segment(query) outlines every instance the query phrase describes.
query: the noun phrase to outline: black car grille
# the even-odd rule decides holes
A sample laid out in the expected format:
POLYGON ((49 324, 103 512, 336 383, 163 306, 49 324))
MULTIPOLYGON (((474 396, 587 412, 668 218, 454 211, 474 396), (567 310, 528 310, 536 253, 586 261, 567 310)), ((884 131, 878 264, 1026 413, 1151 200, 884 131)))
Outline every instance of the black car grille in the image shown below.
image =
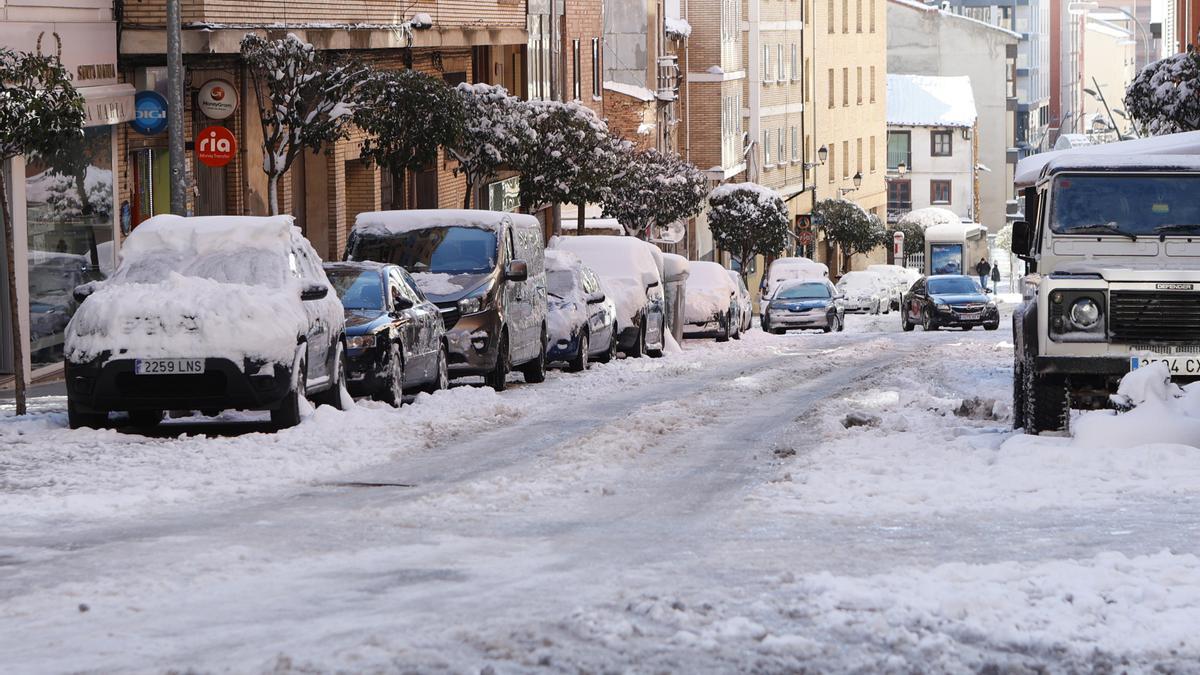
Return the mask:
POLYGON ((981 312, 985 307, 985 305, 981 303, 969 303, 967 304, 952 305, 952 309, 956 312, 970 313, 981 312))
POLYGON ((455 326, 461 315, 461 313, 458 309, 457 301, 450 303, 441 303, 437 305, 446 330, 450 330, 455 326))
POLYGON ((1110 297, 1109 332, 1114 340, 1155 343, 1159 342, 1181 342, 1200 343, 1200 293, 1167 293, 1148 291, 1112 291, 1110 297))
POLYGON ((116 389, 120 395, 132 398, 155 398, 170 399, 182 396, 218 396, 226 393, 227 381, 225 373, 218 371, 210 371, 201 374, 183 375, 136 375, 131 372, 118 373, 115 378, 116 389))

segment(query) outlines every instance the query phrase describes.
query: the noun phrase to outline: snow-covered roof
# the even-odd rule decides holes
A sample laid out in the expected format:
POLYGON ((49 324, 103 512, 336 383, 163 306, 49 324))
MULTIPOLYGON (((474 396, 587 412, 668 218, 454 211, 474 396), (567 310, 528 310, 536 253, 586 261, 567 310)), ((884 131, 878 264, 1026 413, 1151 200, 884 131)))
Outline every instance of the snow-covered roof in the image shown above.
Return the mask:
POLYGON ((678 39, 685 39, 691 36, 692 31, 692 27, 689 22, 681 18, 666 17, 664 29, 668 37, 672 37, 678 39))
POLYGON ((977 223, 955 222, 957 223, 942 223, 930 226, 925 231, 925 241, 955 241, 978 236, 982 232, 986 233, 986 228, 977 223))
POLYGON ((604 89, 610 91, 621 94, 646 102, 654 101, 656 97, 655 93, 648 88, 614 81, 605 81, 603 84, 604 89))
POLYGON ((541 228, 540 222, 531 215, 482 210, 446 209, 426 209, 424 210, 403 210, 364 212, 357 215, 353 231, 380 234, 397 234, 432 227, 470 227, 480 229, 497 229, 505 219, 510 219, 514 227, 523 228, 541 228))
POLYGON ((1092 140, 1086 134, 1072 133, 1060 134, 1055 144, 1055 149, 1067 149, 1087 146, 1092 144, 1092 140))
POLYGON ((948 209, 937 207, 928 207, 917 209, 905 214, 899 218, 898 224, 912 224, 927 229, 933 226, 948 223, 960 223, 961 219, 958 215, 948 209))
POLYGON ((1195 161, 1194 156, 1200 155, 1200 131, 1187 132, 1099 145, 1094 145, 1066 150, 1051 151, 1030 156, 1019 161, 1013 181, 1019 188, 1035 184, 1047 163, 1069 156, 1081 156, 1081 162, 1090 162, 1091 166, 1118 167, 1126 155, 1165 155, 1186 157, 1172 157, 1171 161, 1195 161))
POLYGON ((185 217, 169 214, 155 215, 138 225, 124 242, 121 251, 121 260, 130 261, 144 255, 155 255, 163 251, 168 251, 202 255, 212 252, 246 249, 259 249, 271 251, 285 251, 289 245, 293 224, 293 216, 285 215, 263 217, 243 216, 219 216, 185 217))
POLYGON ((899 74, 887 74, 887 125, 904 126, 971 127, 976 123, 977 114, 969 76, 946 77, 899 74))

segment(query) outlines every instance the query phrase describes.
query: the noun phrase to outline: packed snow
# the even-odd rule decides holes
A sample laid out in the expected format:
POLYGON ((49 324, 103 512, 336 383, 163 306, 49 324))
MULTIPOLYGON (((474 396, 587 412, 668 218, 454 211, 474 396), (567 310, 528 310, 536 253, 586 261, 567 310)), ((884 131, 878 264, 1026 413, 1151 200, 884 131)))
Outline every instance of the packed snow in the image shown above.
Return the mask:
POLYGON ((714 262, 691 261, 685 289, 685 305, 684 320, 689 323, 702 323, 711 321, 728 310, 738 290, 736 285, 724 267, 714 262))

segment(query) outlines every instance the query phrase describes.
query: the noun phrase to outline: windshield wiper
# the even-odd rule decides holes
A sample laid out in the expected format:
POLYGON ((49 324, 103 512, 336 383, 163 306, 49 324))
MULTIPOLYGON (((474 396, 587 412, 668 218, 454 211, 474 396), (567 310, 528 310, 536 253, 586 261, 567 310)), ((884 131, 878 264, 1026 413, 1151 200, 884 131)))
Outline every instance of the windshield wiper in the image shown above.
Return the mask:
POLYGON ((548 296, 556 298, 560 300, 565 300, 565 298, 564 297, 552 292, 548 292, 548 296))
POLYGON ((1062 234, 1083 233, 1105 233, 1114 234, 1126 237, 1135 242, 1137 241, 1137 235, 1121 229, 1116 222, 1108 222, 1106 223, 1099 223, 1078 225, 1062 229, 1058 232, 1062 234))
POLYGON ((1184 223, 1178 223, 1176 224, 1166 224, 1155 227, 1153 232, 1163 235, 1170 233, 1185 232, 1193 231, 1200 234, 1200 224, 1184 223))

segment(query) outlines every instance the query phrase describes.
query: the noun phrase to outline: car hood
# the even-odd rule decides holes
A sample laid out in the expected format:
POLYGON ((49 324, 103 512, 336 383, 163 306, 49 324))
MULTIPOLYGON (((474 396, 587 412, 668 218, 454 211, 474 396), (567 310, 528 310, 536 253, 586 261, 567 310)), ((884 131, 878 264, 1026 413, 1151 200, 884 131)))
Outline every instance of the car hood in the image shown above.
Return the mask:
POLYGON ((387 322, 390 318, 387 313, 381 310, 349 309, 345 311, 346 329, 346 335, 361 335, 370 333, 387 322))
POLYGON ((951 305, 974 304, 986 304, 991 298, 984 294, 938 294, 930 296, 936 301, 951 305))
POLYGON ((420 273, 412 273, 411 276, 425 296, 434 303, 453 302, 465 297, 492 277, 490 273, 472 274, 420 273))

